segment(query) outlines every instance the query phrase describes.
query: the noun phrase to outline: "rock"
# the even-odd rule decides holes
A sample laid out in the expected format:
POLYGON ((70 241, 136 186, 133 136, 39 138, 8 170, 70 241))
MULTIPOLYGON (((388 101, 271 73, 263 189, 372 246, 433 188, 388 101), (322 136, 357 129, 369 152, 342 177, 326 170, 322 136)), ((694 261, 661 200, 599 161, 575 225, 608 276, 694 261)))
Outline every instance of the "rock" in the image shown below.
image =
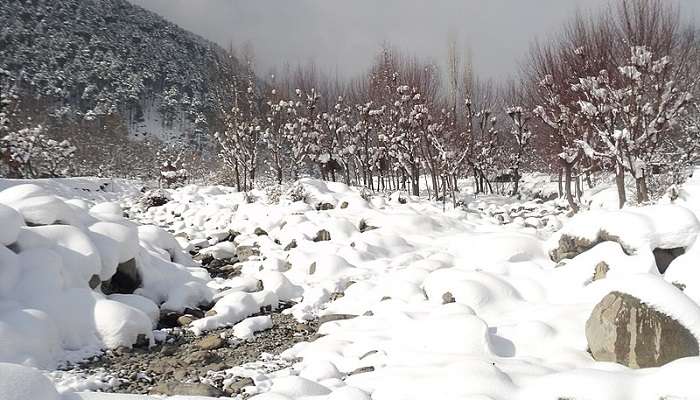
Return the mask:
POLYGON ((166 328, 173 328, 178 326, 182 326, 179 319, 183 316, 181 313, 164 310, 161 310, 159 319, 158 324, 159 329, 166 328))
POLYGON ((312 240, 315 242, 326 241, 330 241, 331 237, 330 232, 324 229, 318 231, 314 239, 312 240))
POLYGON ((633 368, 643 368, 658 367, 680 358, 700 355, 698 341, 687 328, 674 319, 641 302, 641 300, 633 296, 618 292, 612 292, 604 297, 596 306, 586 324, 586 336, 591 353, 596 361, 615 362, 633 368))
POLYGON ((193 258, 193 260, 199 262, 203 266, 207 266, 212 262, 214 261, 214 257, 209 253, 197 253, 193 258))
POLYGON ((360 360, 362 360, 367 357, 374 354, 376 354, 379 352, 376 350, 372 350, 359 357, 360 360))
POLYGON ((205 314, 202 310, 190 308, 185 308, 183 311, 185 315, 190 315, 196 319, 204 318, 205 314))
POLYGON ((347 201, 343 201, 340 206, 341 209, 346 209, 349 205, 349 203, 347 201))
POLYGON ((378 229, 377 227, 369 225, 366 221, 365 219, 361 219, 358 227, 360 231, 360 232, 364 232, 372 230, 378 229))
POLYGON ((297 244, 296 240, 293 239, 286 247, 285 245, 284 251, 290 251, 292 249, 297 247, 297 244))
POLYGON ((335 208, 335 206, 333 204, 325 202, 324 202, 317 204, 316 208, 318 211, 325 210, 330 210, 335 208))
POLYGON ((268 234, 265 230, 259 227, 258 227, 254 230, 254 234, 258 236, 267 236, 268 234))
POLYGON ((686 285, 682 283, 674 281, 672 284, 681 291, 685 291, 686 287, 686 285))
POLYGON ((447 292, 443 294, 442 297, 443 304, 455 303, 456 300, 455 299, 451 292, 447 292))
POLYGON ((609 267, 607 263, 603 261, 602 261, 596 265, 594 274, 592 280, 593 281, 595 281, 606 278, 608 271, 609 271, 609 267))
POLYGON ((211 309, 205 312, 205 317, 209 317, 217 315, 217 311, 213 309, 211 309))
POLYGON ((361 367, 356 369, 349 373, 347 374, 350 376, 365 373, 372 372, 376 369, 372 366, 369 366, 365 367, 361 367))
POLYGON ((171 356, 175 354, 179 348, 175 345, 169 344, 164 344, 159 352, 165 356, 171 356))
POLYGON ((102 282, 99 275, 95 274, 90 278, 89 283, 90 288, 94 290, 94 289, 98 287, 102 282))
POLYGON ((156 189, 145 192, 140 202, 147 209, 154 207, 158 207, 167 204, 171 199, 170 195, 164 190, 160 189, 156 189))
POLYGON ((686 250, 682 247, 677 248, 665 249, 657 248, 653 250, 655 260, 659 273, 664 274, 669 266, 673 260, 679 256, 684 254, 686 250))
POLYGON ((236 249, 236 255, 237 259, 241 262, 246 261, 250 258, 255 256, 259 256, 260 254, 259 248, 255 246, 238 246, 236 249))
POLYGON ((220 361, 220 357, 214 353, 204 350, 200 350, 189 353, 186 357, 185 356, 182 360, 185 364, 193 366, 203 366, 211 364, 220 361))
POLYGON ((103 282, 101 286, 103 293, 107 295, 116 293, 123 294, 133 294, 137 288, 141 287, 142 283, 141 276, 136 266, 136 262, 134 258, 118 265, 116 273, 108 280, 103 282))
POLYGON ((232 394, 238 394, 242 393, 244 388, 250 386, 255 386, 253 379, 246 377, 243 378, 233 383, 227 387, 227 392, 228 392, 232 394))
POLYGON ((197 342, 196 346, 203 350, 213 350, 221 348, 225 345, 225 341, 218 336, 214 335, 210 335, 202 339, 197 342))
POLYGON ((357 317, 357 315, 347 314, 330 314, 322 316, 320 316, 318 321, 319 325, 328 322, 342 320, 352 319, 357 317))
POLYGON ((551 259, 557 263, 565 259, 572 259, 578 255, 592 248, 601 242, 610 241, 620 244, 624 252, 629 255, 633 254, 637 251, 631 248, 623 243, 620 238, 601 230, 596 239, 592 241, 584 238, 563 234, 559 239, 557 247, 551 250, 549 254, 551 259))
POLYGON ((165 383, 162 383, 154 387, 151 391, 151 393, 172 396, 178 395, 187 396, 221 397, 225 395, 222 391, 211 385, 199 383, 192 383, 192 384, 176 382, 169 382, 165 383))
POLYGON ((316 272, 316 268, 317 268, 316 262, 314 262, 310 265, 309 270, 309 274, 312 275, 316 272))

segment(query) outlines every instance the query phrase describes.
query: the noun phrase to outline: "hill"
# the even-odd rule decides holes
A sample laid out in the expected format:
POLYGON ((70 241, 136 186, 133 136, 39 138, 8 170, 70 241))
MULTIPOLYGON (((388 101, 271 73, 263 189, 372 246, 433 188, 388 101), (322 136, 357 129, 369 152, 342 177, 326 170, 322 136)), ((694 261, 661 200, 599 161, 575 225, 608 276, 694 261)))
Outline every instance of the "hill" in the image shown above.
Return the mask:
POLYGON ((208 96, 211 76, 222 67, 223 51, 215 45, 167 21, 153 13, 122 0, 5 0, 0 3, 0 69, 6 70, 18 85, 20 94, 36 103, 55 117, 69 120, 85 125, 104 126, 107 119, 114 116, 134 136, 155 136, 164 140, 182 134, 192 142, 200 143, 207 138, 207 120, 212 110, 208 96))

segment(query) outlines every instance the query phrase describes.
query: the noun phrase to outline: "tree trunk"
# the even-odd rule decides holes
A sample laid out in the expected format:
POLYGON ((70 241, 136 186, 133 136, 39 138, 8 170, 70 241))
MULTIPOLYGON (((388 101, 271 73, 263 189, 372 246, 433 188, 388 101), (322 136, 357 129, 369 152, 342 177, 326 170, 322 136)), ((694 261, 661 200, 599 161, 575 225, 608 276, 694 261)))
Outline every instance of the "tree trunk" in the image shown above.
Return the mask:
POLYGON ((623 208, 626 202, 626 194, 624 178, 624 167, 621 165, 617 165, 616 168, 615 180, 618 193, 619 208, 623 208))
POLYGON ((240 193, 242 190, 240 178, 240 175, 238 166, 237 164, 234 170, 235 172, 235 177, 237 189, 240 193))
POLYGON ((562 168, 560 168, 558 174, 558 194, 560 199, 563 195, 564 190, 563 189, 563 175, 564 169, 562 168))
POLYGON ((564 184, 565 194, 570 207, 575 214, 580 210, 578 206, 574 200, 571 188, 572 172, 572 164, 564 161, 564 184))
POLYGON ((637 202, 641 204, 649 200, 647 183, 646 178, 643 174, 641 177, 636 178, 636 183, 635 181, 637 192, 637 202))
POLYGON ((412 194, 415 196, 419 196, 419 185, 420 169, 414 162, 411 166, 411 174, 412 194))
POLYGON ((514 180, 514 184, 513 188, 512 193, 513 196, 517 196, 519 191, 519 184, 520 178, 519 169, 515 169, 513 172, 514 180))

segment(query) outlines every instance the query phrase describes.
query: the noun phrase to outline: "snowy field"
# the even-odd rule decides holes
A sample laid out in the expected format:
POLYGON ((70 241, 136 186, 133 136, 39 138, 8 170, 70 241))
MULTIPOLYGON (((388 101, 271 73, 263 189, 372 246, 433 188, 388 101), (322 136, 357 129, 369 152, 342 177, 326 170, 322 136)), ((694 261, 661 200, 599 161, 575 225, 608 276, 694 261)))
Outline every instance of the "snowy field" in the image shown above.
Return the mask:
POLYGON ((700 221, 700 172, 683 186, 679 198, 644 207, 609 210, 604 191, 588 199, 592 209, 570 218, 561 201, 521 201, 493 196, 476 198, 463 208, 443 210, 443 204, 395 193, 390 196, 374 195, 342 184, 305 179, 285 189, 239 193, 227 187, 189 186, 165 192, 165 205, 146 208, 140 183, 92 178, 0 182, 0 400, 146 400, 157 396, 89 392, 108 388, 107 380, 58 374, 52 371, 112 348, 153 345, 168 340, 173 330, 154 330, 162 313, 214 305, 204 318, 194 319, 186 328, 199 336, 226 326, 236 338, 247 339, 273 324, 260 310, 293 304, 283 311, 302 323, 322 320, 316 339, 294 345, 272 361, 278 367, 234 368, 219 372, 230 381, 245 375, 254 382, 242 394, 258 400, 377 400, 440 399, 501 400, 645 400, 700 399, 700 386, 695 380, 700 364, 697 352, 659 367, 635 369, 611 362, 594 361, 586 334, 588 320, 601 300, 614 291, 629 295, 684 327, 696 347, 700 336, 700 221), (212 278, 198 262, 202 257, 217 260, 239 259, 237 276, 212 278), (103 294, 104 288, 115 287, 117 270, 138 274, 140 282, 133 294, 103 294), (660 267, 657 251, 681 249, 667 266, 660 267))

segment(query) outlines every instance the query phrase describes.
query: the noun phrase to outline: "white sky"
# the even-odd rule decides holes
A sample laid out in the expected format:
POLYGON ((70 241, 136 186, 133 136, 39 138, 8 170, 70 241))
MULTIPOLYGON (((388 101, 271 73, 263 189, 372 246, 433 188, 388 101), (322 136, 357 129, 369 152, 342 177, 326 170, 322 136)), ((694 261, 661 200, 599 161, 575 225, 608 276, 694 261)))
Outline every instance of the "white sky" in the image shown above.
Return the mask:
MULTIPOLYGON (((261 72, 266 72, 287 62, 294 65, 312 60, 323 70, 343 76, 351 76, 363 72, 383 42, 388 42, 403 50, 442 63, 446 57, 448 37, 454 34, 462 48, 471 51, 473 65, 479 75, 486 78, 504 78, 517 71, 517 64, 535 38, 543 38, 557 32, 562 23, 576 10, 595 9, 607 4, 607 0, 129 0, 134 3, 156 12, 185 28, 226 47, 231 43, 239 45, 248 41, 254 45, 257 68, 261 72)), ((700 16, 700 0, 679 0, 684 15, 698 20, 700 16)))

